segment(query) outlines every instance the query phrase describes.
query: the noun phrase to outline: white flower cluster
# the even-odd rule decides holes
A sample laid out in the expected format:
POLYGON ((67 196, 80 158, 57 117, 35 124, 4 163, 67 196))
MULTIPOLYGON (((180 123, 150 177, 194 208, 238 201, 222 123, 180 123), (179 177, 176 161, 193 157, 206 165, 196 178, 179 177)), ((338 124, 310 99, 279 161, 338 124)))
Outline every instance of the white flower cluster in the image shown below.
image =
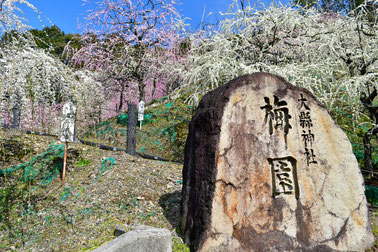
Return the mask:
POLYGON ((13 30, 21 32, 31 28, 23 14, 25 14, 19 6, 25 5, 35 12, 38 16, 39 11, 32 4, 25 0, 0 0, 0 35, 2 35, 6 32, 13 30))
POLYGON ((0 35, 7 33, 13 35, 9 40, 0 44, 0 111, 11 116, 12 110, 16 108, 24 119, 30 115, 32 110, 40 110, 46 107, 59 107, 59 104, 71 99, 75 99, 80 105, 84 104, 89 107, 103 102, 103 96, 100 84, 94 80, 93 74, 89 71, 81 71, 74 73, 72 69, 65 65, 58 59, 48 54, 45 50, 37 49, 34 39, 31 34, 27 29, 32 28, 27 24, 27 20, 22 17, 22 11, 18 6, 24 4, 38 14, 39 12, 33 5, 24 0, 0 0, 0 35))
MULTIPOLYGON (((299 7, 276 6, 272 5, 268 8, 247 6, 243 9, 237 7, 237 0, 234 3, 221 21, 217 31, 212 30, 204 36, 193 36, 190 40, 189 69, 183 72, 185 81, 180 91, 191 92, 190 102, 198 95, 202 95, 240 75, 261 71, 279 75, 295 85, 307 88, 316 95, 319 100, 331 110, 338 110, 345 114, 357 115, 359 111, 359 90, 368 84, 377 85, 378 74, 377 67, 378 49, 376 12, 369 18, 364 12, 367 2, 350 14, 346 15, 319 12, 314 9, 306 10, 299 7)), ((377 4, 376 0, 373 5, 377 4)))
POLYGON ((0 84, 0 89, 1 107, 6 109, 10 112, 14 108, 19 109, 23 115, 30 113, 31 103, 35 106, 56 105, 72 98, 78 101, 79 105, 85 105, 90 107, 95 103, 103 103, 103 96, 100 83, 96 82, 90 71, 79 71, 75 73, 58 59, 48 55, 44 50, 27 47, 17 49, 4 49, 1 54, 0 71, 1 75, 0 84))

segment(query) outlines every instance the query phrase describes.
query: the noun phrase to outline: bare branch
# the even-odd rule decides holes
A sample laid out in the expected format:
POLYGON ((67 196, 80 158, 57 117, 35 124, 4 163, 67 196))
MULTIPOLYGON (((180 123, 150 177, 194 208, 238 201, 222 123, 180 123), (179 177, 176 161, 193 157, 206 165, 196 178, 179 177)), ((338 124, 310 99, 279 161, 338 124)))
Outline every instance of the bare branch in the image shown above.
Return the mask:
POLYGON ((3 3, 7 0, 1 0, 0 3, 0 11, 4 10, 3 9, 3 3))

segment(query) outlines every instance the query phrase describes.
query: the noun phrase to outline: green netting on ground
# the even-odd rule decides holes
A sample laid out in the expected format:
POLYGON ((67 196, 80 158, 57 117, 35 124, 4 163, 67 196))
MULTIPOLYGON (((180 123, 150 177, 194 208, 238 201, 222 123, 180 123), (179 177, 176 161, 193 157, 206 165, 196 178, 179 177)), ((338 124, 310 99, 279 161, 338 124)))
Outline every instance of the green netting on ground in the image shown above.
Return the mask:
MULTIPOLYGON (((60 179, 55 181, 55 183, 47 185, 61 172, 64 153, 64 145, 57 145, 51 144, 43 153, 34 157, 27 163, 0 170, 4 176, 5 185, 0 187, 0 229, 8 233, 7 240, 16 243, 20 240, 24 241, 31 245, 38 242, 42 237, 39 228, 55 230, 55 227, 50 227, 59 224, 61 229, 63 220, 68 227, 72 227, 76 220, 80 220, 83 218, 92 218, 93 215, 110 214, 114 212, 106 207, 96 203, 91 194, 85 193, 91 188, 92 193, 96 188, 95 183, 108 171, 112 168, 115 162, 113 157, 104 159, 95 174, 96 178, 84 183, 76 183, 71 181, 64 187, 60 187, 60 179), (88 203, 72 212, 68 207, 76 200, 88 203), (22 229, 26 226, 30 225, 32 219, 33 227, 26 229, 22 229), (43 187, 38 186, 43 183, 47 184, 43 187), (21 234, 19 230, 23 230, 21 234)), ((68 176, 76 176, 74 172, 68 176)))
MULTIPOLYGON (((19 181, 25 182, 32 181, 36 181, 40 185, 47 185, 51 183, 54 178, 62 171, 63 165, 63 160, 65 148, 64 145, 57 145, 51 144, 46 151, 41 154, 36 156, 29 162, 11 167, 7 169, 0 170, 0 175, 7 176, 13 176, 14 172, 23 170, 20 177, 19 176, 19 181)), ((110 157, 103 160, 100 168, 98 174, 93 182, 88 185, 88 187, 97 182, 98 180, 104 173, 112 168, 115 162, 114 158, 110 157)), ((67 187, 63 188, 63 192, 60 201, 66 200, 72 193, 74 187, 67 187)), ((81 191, 83 190, 85 191, 87 187, 83 187, 81 191)), ((0 200, 4 195, 0 194, 0 200)), ((81 194, 79 193, 75 196, 77 197, 81 194)), ((38 186, 33 189, 34 191, 38 186)))
POLYGON ((104 173, 112 168, 115 162, 115 159, 111 157, 103 160, 97 176, 96 176, 95 180, 88 185, 80 188, 76 188, 72 186, 70 187, 64 188, 63 191, 60 201, 63 201, 69 198, 69 196, 73 195, 75 198, 77 198, 82 194, 80 193, 84 192, 99 180, 99 179, 104 173), (75 195, 74 196, 73 194, 74 191, 78 191, 80 192, 75 195))
MULTIPOLYGON (((117 117, 117 123, 124 126, 127 126, 128 120, 128 114, 123 114, 118 116, 117 117)), ((144 114, 143 124, 147 124, 151 122, 152 121, 156 121, 156 119, 154 119, 152 114, 144 114)))
MULTIPOLYGON (((46 150, 42 153, 34 157, 28 162, 23 164, 19 164, 5 169, 0 169, 0 176, 11 177, 17 172, 20 171, 19 179, 25 182, 39 180, 39 184, 48 184, 62 171, 63 167, 63 161, 65 149, 65 146, 61 144, 57 145, 51 143, 46 150)), ((108 158, 103 160, 100 171, 96 178, 95 183, 103 173, 108 170, 113 166, 115 161, 114 158, 108 158)))
POLYGON ((138 151, 163 157, 170 160, 182 162, 183 160, 184 148, 188 132, 188 128, 194 108, 191 106, 186 105, 182 103, 170 103, 154 108, 148 109, 144 116, 149 120, 143 121, 143 130, 137 130, 137 145, 138 151))
POLYGON ((105 126, 107 127, 104 127, 98 131, 97 130, 96 137, 101 137, 106 140, 107 138, 108 140, 108 136, 115 137, 122 135, 125 136, 127 135, 127 133, 126 129, 115 129, 109 126, 105 126))
POLYGON ((366 186, 366 188, 365 193, 368 200, 368 201, 372 203, 373 205, 378 206, 378 187, 372 186, 366 186))
MULTIPOLYGON (((72 186, 64 188, 60 195, 62 195, 59 201, 60 202, 67 200, 74 199, 72 198, 88 201, 88 197, 85 192, 89 190, 100 178, 104 173, 112 168, 115 162, 114 158, 110 157, 103 160, 97 176, 94 181, 85 186, 72 186)), ((88 207, 75 213, 73 213, 71 217, 79 217, 85 215, 94 215, 100 211, 101 212, 111 213, 112 212, 101 206, 96 203, 92 202, 88 207)), ((66 219, 67 224, 72 224, 69 219, 66 219)))
POLYGON ((64 145, 57 145, 51 144, 46 150, 46 151, 32 158, 29 162, 10 167, 10 168, 0 170, 0 176, 12 176, 16 172, 22 170, 22 176, 18 179, 25 181, 25 182, 37 179, 42 179, 40 184, 48 184, 56 177, 60 170, 62 170, 64 153, 65 149, 64 145))
MULTIPOLYGON (((171 161, 183 161, 183 156, 185 143, 188 132, 188 126, 195 108, 180 102, 163 104, 155 107, 150 107, 145 110, 144 119, 142 122, 142 128, 141 130, 139 120, 136 134, 137 151, 154 156, 159 156, 171 161)), ((110 121, 99 124, 91 128, 85 135, 86 137, 99 139, 97 140, 88 140, 97 142, 100 140, 102 144, 106 144, 118 148, 125 148, 127 135, 127 129, 118 127, 123 126, 127 126, 128 114, 118 115, 116 121, 110 121)))
POLYGON ((126 114, 121 115, 117 116, 117 123, 123 125, 123 126, 127 126, 128 119, 128 115, 126 114))
POLYGON ((118 128, 112 127, 110 122, 104 122, 93 127, 84 134, 85 137, 91 137, 91 136, 104 140, 109 140, 111 141, 116 139, 119 140, 119 138, 122 138, 122 142, 126 142, 127 130, 123 128, 118 128))
POLYGON ((115 162, 114 158, 106 158, 108 159, 104 159, 102 162, 100 171, 95 180, 96 183, 97 181, 104 172, 110 169, 111 169, 115 162))

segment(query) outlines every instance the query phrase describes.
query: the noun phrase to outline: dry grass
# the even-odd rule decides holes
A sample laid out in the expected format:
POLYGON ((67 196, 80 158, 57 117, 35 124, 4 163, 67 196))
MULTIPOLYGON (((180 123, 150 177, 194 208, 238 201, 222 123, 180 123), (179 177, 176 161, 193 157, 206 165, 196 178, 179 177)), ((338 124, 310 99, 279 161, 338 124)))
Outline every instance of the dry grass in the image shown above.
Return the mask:
MULTIPOLYGON (((136 224, 144 224, 171 230, 175 240, 175 244, 180 247, 182 243, 175 230, 178 226, 180 197, 181 193, 181 174, 182 166, 178 164, 149 160, 133 157, 122 152, 107 151, 76 143, 69 145, 68 167, 66 181, 64 187, 57 176, 49 186, 38 186, 38 180, 16 189, 22 191, 19 198, 13 198, 11 203, 25 208, 11 209, 8 220, 0 223, 0 250, 34 251, 69 251, 90 250, 113 238, 114 228, 118 222, 131 225, 136 224), (103 159, 113 157, 115 161, 113 166, 98 177, 103 159)), ((34 153, 40 153, 55 139, 50 137, 33 136, 34 153)), ((10 177, 1 179, 2 186, 8 186, 18 182, 10 177)), ((24 141, 32 140, 30 135, 22 135, 24 141)))

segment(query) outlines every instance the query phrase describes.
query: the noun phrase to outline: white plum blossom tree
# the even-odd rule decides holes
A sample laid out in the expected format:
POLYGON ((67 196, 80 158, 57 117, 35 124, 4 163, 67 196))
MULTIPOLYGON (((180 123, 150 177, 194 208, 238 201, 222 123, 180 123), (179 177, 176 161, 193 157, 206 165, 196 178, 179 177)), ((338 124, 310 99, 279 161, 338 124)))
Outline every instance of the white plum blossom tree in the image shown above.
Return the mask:
POLYGON ((0 88, 1 114, 8 122, 12 119, 14 127, 19 127, 20 115, 22 120, 30 123, 37 118, 42 124, 45 118, 45 108, 49 107, 53 110, 59 109, 59 104, 71 98, 75 99, 81 104, 85 104, 90 107, 95 103, 97 104, 102 102, 102 92, 98 89, 99 84, 91 78, 92 74, 89 72, 79 72, 75 74, 72 69, 65 65, 58 59, 50 55, 45 51, 37 48, 36 44, 32 35, 29 31, 30 27, 27 22, 20 7, 24 5, 38 14, 40 12, 31 4, 25 0, 0 0, 0 35, 8 34, 7 40, 0 41, 0 88), (42 114, 38 118, 38 114, 42 114))
MULTIPOLYGON (((189 94, 187 102, 197 105, 199 98, 207 92, 241 75, 261 71, 279 75, 295 85, 307 88, 327 107, 333 117, 348 135, 361 162, 372 153, 371 145, 361 141, 365 133, 365 138, 370 140, 373 136, 366 137, 371 130, 367 131, 373 123, 373 129, 377 127, 374 120, 369 120, 369 113, 363 112, 360 94, 365 92, 367 95, 377 88, 378 72, 377 6, 378 0, 366 1, 347 14, 297 6, 286 6, 274 4, 266 8, 262 5, 253 6, 246 0, 234 0, 227 11, 218 25, 206 30, 197 33, 188 38, 190 51, 185 64, 166 65, 166 72, 182 73, 183 85, 171 97, 177 97, 181 94, 189 94)), ((372 174, 373 165, 367 166, 365 161, 365 169, 372 174)))
POLYGON ((23 15, 24 13, 21 8, 21 6, 25 6, 33 10, 37 14, 39 13, 38 9, 32 4, 25 0, 0 0, 0 33, 1 35, 12 30, 20 31, 24 32, 31 27, 23 15))
POLYGON ((353 116, 353 121, 357 123, 359 117, 364 116, 360 112, 359 91, 367 85, 377 85, 378 72, 377 68, 378 48, 376 15, 374 20, 366 18, 363 4, 347 15, 330 12, 320 12, 315 9, 304 9, 298 6, 293 7, 272 5, 268 7, 247 5, 245 0, 242 8, 238 1, 234 1, 215 31, 211 30, 205 36, 193 36, 191 40, 188 71, 184 74, 184 83, 179 92, 192 92, 189 101, 193 102, 196 96, 201 95, 214 88, 240 75, 262 71, 279 75, 295 85, 305 87, 315 94, 320 101, 327 106, 334 115, 338 112, 353 116))
MULTIPOLYGON (((49 55, 44 50, 27 47, 14 50, 3 50, 1 54, 2 60, 2 75, 0 85, 0 95, 2 108, 14 115, 12 119, 19 120, 16 113, 21 113, 24 121, 38 118, 29 118, 25 115, 30 115, 35 116, 36 111, 59 104, 72 98, 77 101, 80 105, 88 107, 85 111, 90 113, 94 105, 100 106, 103 102, 103 93, 100 84, 91 77, 91 72, 84 72, 82 71, 75 73, 58 59, 49 55)), ((19 126, 14 121, 15 126, 19 126)), ((40 120, 46 119, 42 117, 40 120)))

